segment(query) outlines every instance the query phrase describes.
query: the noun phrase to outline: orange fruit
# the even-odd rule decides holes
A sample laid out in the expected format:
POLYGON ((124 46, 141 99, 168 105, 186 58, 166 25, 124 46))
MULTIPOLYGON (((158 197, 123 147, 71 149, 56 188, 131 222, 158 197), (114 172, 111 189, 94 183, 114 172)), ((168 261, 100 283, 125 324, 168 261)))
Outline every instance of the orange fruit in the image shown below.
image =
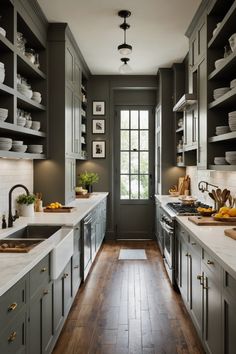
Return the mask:
POLYGON ((228 212, 229 216, 234 217, 236 217, 236 208, 231 208, 228 212))
POLYGON ((219 211, 222 215, 227 214, 229 213, 227 212, 231 209, 228 207, 222 207, 222 209, 221 207, 219 211))

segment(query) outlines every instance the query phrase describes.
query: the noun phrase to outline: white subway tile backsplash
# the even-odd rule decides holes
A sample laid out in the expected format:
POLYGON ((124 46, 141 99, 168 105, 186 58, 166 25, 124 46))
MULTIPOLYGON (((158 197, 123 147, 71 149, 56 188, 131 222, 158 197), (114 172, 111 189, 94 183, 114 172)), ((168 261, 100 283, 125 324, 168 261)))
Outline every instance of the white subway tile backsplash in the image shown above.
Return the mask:
MULTIPOLYGON (((25 185, 31 193, 33 190, 33 161, 25 160, 14 160, 0 159, 0 215, 8 213, 8 193, 11 187, 16 184, 20 183, 25 185)), ((13 194, 13 208, 16 209, 16 205, 15 200, 19 194, 24 193, 24 189, 16 189, 13 194)))
MULTIPOLYGON (((187 167, 186 172, 191 178, 191 194, 195 196, 200 200, 208 204, 213 205, 213 202, 208 195, 208 193, 203 193, 198 190, 198 183, 202 180, 206 181, 217 186, 222 189, 226 188, 230 190, 233 197, 236 197, 236 172, 214 171, 202 170, 198 170, 196 166, 187 167)), ((211 186, 209 189, 211 190, 211 186)))

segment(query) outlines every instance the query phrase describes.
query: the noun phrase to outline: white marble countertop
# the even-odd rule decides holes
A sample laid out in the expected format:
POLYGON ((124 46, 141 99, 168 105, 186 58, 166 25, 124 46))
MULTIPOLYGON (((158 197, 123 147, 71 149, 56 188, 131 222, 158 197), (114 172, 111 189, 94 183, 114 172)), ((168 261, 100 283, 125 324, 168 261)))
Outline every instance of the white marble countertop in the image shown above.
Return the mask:
MULTIPOLYGON (((236 279, 236 241, 224 235, 224 230, 233 227, 231 226, 198 226, 193 223, 189 221, 187 216, 175 216, 176 220, 184 226, 192 236, 196 238, 196 239, 205 250, 212 254, 213 257, 220 263, 223 268, 227 271, 236 279)), ((178 199, 170 196, 156 195, 163 208, 169 210, 165 205, 171 201, 178 201, 178 199)))
POLYGON ((16 253, 0 253, 0 296, 3 294, 25 275, 58 244, 62 238, 66 236, 66 229, 73 227, 79 222, 98 204, 105 198, 108 196, 108 193, 93 193, 92 197, 88 199, 78 199, 71 203, 70 206, 75 206, 76 210, 70 213, 35 213, 35 216, 31 217, 21 217, 17 220, 15 222, 13 227, 5 230, 0 229, 0 240, 8 236, 14 232, 30 224, 47 225, 61 225, 64 227, 52 236, 39 244, 28 253, 14 254, 16 253))

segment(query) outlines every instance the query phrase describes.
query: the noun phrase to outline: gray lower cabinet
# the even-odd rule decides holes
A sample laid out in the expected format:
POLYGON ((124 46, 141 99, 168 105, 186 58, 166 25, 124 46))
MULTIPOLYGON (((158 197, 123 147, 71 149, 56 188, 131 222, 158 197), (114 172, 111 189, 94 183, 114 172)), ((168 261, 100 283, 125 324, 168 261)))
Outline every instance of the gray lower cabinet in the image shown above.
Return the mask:
POLYGON ((178 223, 176 229, 177 244, 178 254, 176 255, 178 260, 177 264, 178 268, 178 276, 177 281, 179 288, 180 291, 184 301, 187 303, 189 298, 188 291, 188 284, 189 280, 188 275, 188 250, 187 235, 182 227, 180 227, 178 223))
POLYGON ((231 277, 227 272, 224 272, 224 279, 222 299, 222 307, 223 325, 224 323, 223 329, 223 333, 222 354, 234 354, 236 346, 236 315, 235 317, 236 311, 236 280, 231 277))

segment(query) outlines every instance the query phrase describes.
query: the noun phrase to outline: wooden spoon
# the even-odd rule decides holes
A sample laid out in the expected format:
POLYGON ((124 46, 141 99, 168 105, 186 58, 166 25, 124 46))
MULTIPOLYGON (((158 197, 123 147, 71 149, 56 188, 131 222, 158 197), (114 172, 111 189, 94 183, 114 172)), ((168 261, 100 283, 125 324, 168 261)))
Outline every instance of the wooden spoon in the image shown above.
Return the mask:
POLYGON ((209 192, 208 194, 210 198, 214 200, 214 209, 216 209, 216 201, 212 192, 209 192))

